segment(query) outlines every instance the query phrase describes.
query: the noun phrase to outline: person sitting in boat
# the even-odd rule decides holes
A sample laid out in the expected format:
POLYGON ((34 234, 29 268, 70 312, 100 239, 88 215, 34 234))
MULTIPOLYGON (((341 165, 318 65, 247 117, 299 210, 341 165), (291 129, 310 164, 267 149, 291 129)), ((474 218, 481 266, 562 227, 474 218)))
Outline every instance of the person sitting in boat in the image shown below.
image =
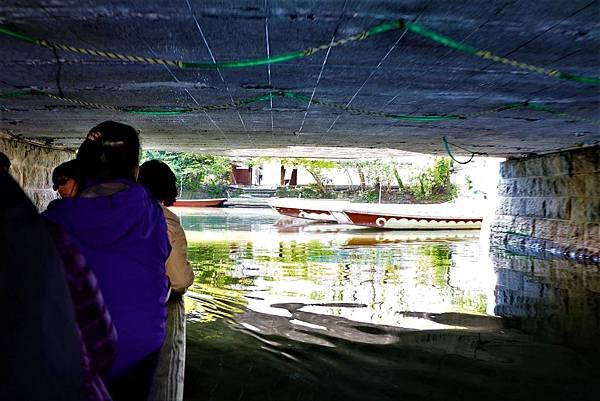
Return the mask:
POLYGON ((151 160, 141 164, 138 179, 138 183, 145 185, 160 204, 163 210, 167 224, 169 241, 172 249, 166 264, 166 272, 171 284, 171 294, 168 302, 167 333, 161 352, 150 395, 149 401, 160 401, 164 400, 179 401, 183 400, 183 393, 185 358, 185 310, 182 295, 193 282, 194 274, 190 264, 187 259, 187 240, 179 219, 177 215, 167 208, 174 203, 178 193, 175 175, 168 165, 158 160, 151 160))
POLYGON ((131 126, 107 120, 93 128, 78 150, 77 159, 81 162, 86 180, 81 187, 77 197, 60 199, 51 202, 44 214, 48 220, 62 226, 82 253, 91 269, 94 273, 117 332, 118 339, 116 360, 110 371, 104 378, 113 400, 145 400, 148 394, 159 351, 166 333, 166 301, 169 285, 165 270, 165 263, 170 252, 166 225, 162 209, 144 186, 135 183, 139 167, 140 144, 136 130, 131 126))
POLYGON ((61 198, 73 197, 77 195, 78 189, 83 179, 83 174, 80 160, 74 159, 61 164, 54 169, 52 174, 53 190, 58 192, 61 198))

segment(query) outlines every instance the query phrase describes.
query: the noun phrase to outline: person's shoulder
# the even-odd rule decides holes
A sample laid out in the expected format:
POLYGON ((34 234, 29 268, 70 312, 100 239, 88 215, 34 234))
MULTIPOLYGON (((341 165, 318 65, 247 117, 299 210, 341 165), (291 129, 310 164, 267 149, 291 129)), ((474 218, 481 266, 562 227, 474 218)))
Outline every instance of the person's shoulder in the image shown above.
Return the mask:
POLYGON ((129 196, 137 197, 138 201, 142 201, 158 207, 158 203, 155 199, 150 192, 147 187, 138 183, 133 182, 129 182, 127 192, 129 196))
POLYGON ((58 199, 53 199, 48 205, 46 211, 50 210, 54 210, 58 208, 62 203, 62 199, 56 198, 58 199))
POLYGON ((46 210, 41 213, 42 216, 47 217, 54 215, 52 214, 60 213, 61 210, 63 210, 66 204, 65 199, 61 199, 59 198, 51 201, 48 205, 46 209, 46 210))
POLYGON ((167 207, 163 205, 161 205, 161 207, 165 216, 166 220, 168 221, 170 220, 177 223, 178 224, 180 224, 180 220, 178 216, 172 211, 167 207))
POLYGON ((149 196, 149 192, 145 186, 136 182, 127 180, 126 183, 128 187, 128 190, 134 192, 142 194, 144 194, 144 196, 149 196))

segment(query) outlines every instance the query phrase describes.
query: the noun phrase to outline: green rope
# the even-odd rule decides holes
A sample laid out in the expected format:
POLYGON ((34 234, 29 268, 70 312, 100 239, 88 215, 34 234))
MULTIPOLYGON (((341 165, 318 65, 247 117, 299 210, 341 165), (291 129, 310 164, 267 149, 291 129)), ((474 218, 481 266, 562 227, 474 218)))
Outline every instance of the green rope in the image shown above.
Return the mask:
POLYGON ((480 153, 479 152, 475 152, 469 151, 471 152, 471 156, 470 157, 467 161, 463 162, 456 159, 452 153, 450 149, 449 143, 444 135, 442 138, 444 147, 449 157, 455 162, 459 164, 466 164, 470 163, 473 159, 476 153, 480 153))
POLYGON ((101 57, 122 61, 137 63, 170 65, 187 69, 243 68, 259 66, 284 62, 304 57, 310 56, 320 51, 326 50, 330 48, 347 44, 351 42, 364 40, 369 37, 385 33, 389 31, 396 30, 401 27, 401 21, 395 21, 381 24, 359 33, 333 42, 302 50, 263 58, 214 62, 190 61, 157 58, 123 54, 86 48, 81 48, 44 39, 37 39, 21 33, 12 30, 6 27, 0 26, 0 34, 8 36, 22 41, 40 46, 54 49, 56 48, 75 53, 101 57))
POLYGON ((489 51, 481 50, 471 46, 462 43, 409 21, 402 21, 402 27, 414 33, 432 40, 447 47, 475 56, 501 63, 506 64, 533 72, 543 74, 558 79, 569 80, 592 85, 600 85, 600 77, 584 76, 568 73, 536 66, 499 56, 495 55, 489 51))
POLYGON ((242 68, 259 66, 278 63, 293 60, 304 56, 304 51, 296 51, 298 52, 288 53, 268 58, 258 59, 253 59, 234 61, 228 61, 212 63, 206 62, 182 62, 182 68, 193 69, 205 69, 228 68, 242 68))
POLYGON ((35 39, 29 36, 11 30, 5 27, 0 26, 0 34, 1 34, 15 38, 22 41, 28 42, 33 44, 37 44, 35 39))
MULTIPOLYGON (((443 115, 421 116, 417 116, 401 115, 367 110, 341 105, 341 104, 323 101, 313 98, 312 103, 349 112, 353 114, 379 116, 399 120, 419 122, 431 122, 451 120, 457 119, 460 117, 451 115, 447 116, 443 115)), ((282 96, 306 102, 310 102, 310 98, 293 92, 283 92, 277 95, 282 96)))
POLYGON ((0 99, 5 99, 21 97, 33 94, 31 90, 26 90, 21 91, 17 91, 0 93, 0 99))
MULTIPOLYGON (((78 99, 55 95, 51 93, 31 89, 18 91, 0 93, 0 99, 8 99, 21 97, 29 95, 44 96, 84 107, 109 110, 133 114, 163 116, 178 115, 189 113, 224 110, 250 104, 264 102, 277 97, 288 98, 299 102, 310 103, 310 98, 301 94, 289 91, 273 91, 233 102, 188 108, 163 108, 159 109, 140 107, 127 107, 99 104, 78 99)), ((340 104, 321 100, 313 98, 311 103, 358 115, 364 115, 394 119, 396 120, 426 123, 453 120, 463 120, 480 116, 484 114, 494 113, 521 108, 590 123, 599 124, 599 120, 588 119, 571 115, 557 111, 545 105, 539 103, 521 102, 510 103, 499 107, 473 113, 464 114, 416 116, 388 113, 350 107, 340 104)))
POLYGON ((558 115, 560 115, 564 113, 562 113, 552 109, 549 107, 542 104, 536 103, 531 103, 527 102, 524 106, 525 107, 532 110, 548 113, 558 115))
POLYGON ((478 49, 475 48, 452 39, 430 30, 422 26, 412 22, 404 21, 404 28, 412 32, 422 36, 430 39, 447 47, 467 53, 472 55, 476 55, 478 49))
POLYGON ((333 42, 302 50, 263 58, 225 61, 217 62, 188 61, 129 55, 72 46, 43 39, 37 39, 2 26, 0 26, 0 34, 8 36, 32 44, 53 49, 60 49, 81 54, 102 57, 122 61, 138 63, 171 65, 179 68, 194 69, 241 68, 253 67, 290 61, 298 58, 311 56, 317 52, 356 41, 364 40, 372 36, 379 35, 394 30, 405 29, 447 47, 478 57, 549 76, 558 79, 569 80, 585 84, 594 85, 600 85, 600 77, 584 76, 536 66, 496 55, 489 51, 481 50, 448 37, 412 22, 403 20, 399 20, 380 24, 365 31, 333 42))
POLYGON ((559 74, 558 78, 567 80, 571 80, 586 84, 595 85, 596 85, 600 84, 600 78, 596 77, 582 76, 563 72, 559 72, 559 74))

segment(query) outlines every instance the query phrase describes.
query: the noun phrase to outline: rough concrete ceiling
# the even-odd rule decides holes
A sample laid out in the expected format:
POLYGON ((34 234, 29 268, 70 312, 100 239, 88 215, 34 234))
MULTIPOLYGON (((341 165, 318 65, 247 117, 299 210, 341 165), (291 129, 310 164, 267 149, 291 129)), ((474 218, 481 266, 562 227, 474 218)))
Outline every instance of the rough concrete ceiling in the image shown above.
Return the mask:
MULTIPOLYGON (((538 66, 584 75, 599 76, 600 54, 599 1, 584 0, 504 1, 482 0, 422 0, 402 1, 304 0, 288 1, 262 0, 82 1, 78 0, 24 1, 3 0, 0 4, 0 24, 28 35, 70 45, 129 54, 191 60, 211 60, 209 48, 217 61, 266 57, 267 29, 271 55, 303 49, 362 31, 383 22, 404 18, 481 49, 538 66)), ((415 34, 397 30, 289 62, 270 65, 252 68, 211 70, 186 70, 156 65, 134 64, 61 51, 55 52, 0 35, 0 93, 27 87, 58 94, 58 81, 65 96, 103 104, 125 106, 183 107, 225 103, 261 94, 270 89, 290 90, 313 98, 369 110, 412 115, 472 113, 520 101, 540 102, 562 112, 588 119, 599 119, 599 86, 561 80, 478 58, 442 46, 415 34)), ((465 148, 500 156, 527 154, 600 143, 599 124, 531 110, 510 110, 462 120, 422 123, 402 121, 378 116, 356 115, 320 105, 279 98, 269 101, 219 111, 171 116, 146 116, 84 108, 43 96, 0 99, 0 128, 21 135, 67 146, 77 145, 90 127, 105 119, 128 122, 140 129, 146 147, 222 153, 232 149, 264 149, 267 154, 280 147, 325 147, 322 153, 331 154, 331 147, 346 147, 373 148, 385 148, 431 153, 443 153, 442 136, 465 148)))

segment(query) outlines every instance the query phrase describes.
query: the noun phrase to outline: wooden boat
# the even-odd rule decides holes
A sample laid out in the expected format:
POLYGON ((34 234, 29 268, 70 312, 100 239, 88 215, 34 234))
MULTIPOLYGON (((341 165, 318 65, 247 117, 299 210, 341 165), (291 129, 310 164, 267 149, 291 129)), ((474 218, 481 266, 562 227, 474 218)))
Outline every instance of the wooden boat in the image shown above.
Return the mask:
MULTIPOLYGON (((344 213, 351 222, 356 225, 388 229, 415 230, 462 230, 479 229, 482 223, 483 217, 455 214, 444 215, 431 213, 400 212, 396 213, 371 211, 344 210, 344 213)), ((436 205, 440 209, 439 205, 436 205)))
POLYGON ((450 203, 440 204, 375 204, 353 203, 346 201, 297 199, 293 198, 282 198, 270 202, 270 206, 282 215, 296 218, 300 218, 323 222, 337 222, 337 223, 388 229, 415 230, 435 230, 480 229, 483 218, 474 210, 478 209, 473 205, 459 205, 450 203))
POLYGON ((295 198, 281 198, 270 201, 269 205, 279 213, 285 216, 296 218, 300 218, 324 222, 338 222, 334 216, 333 212, 337 211, 341 212, 342 208, 349 206, 350 202, 345 201, 325 200, 297 199, 295 198))
POLYGON ((194 199, 186 200, 180 199, 176 200, 172 206, 177 207, 221 207, 227 199, 225 198, 215 198, 211 199, 194 199))

